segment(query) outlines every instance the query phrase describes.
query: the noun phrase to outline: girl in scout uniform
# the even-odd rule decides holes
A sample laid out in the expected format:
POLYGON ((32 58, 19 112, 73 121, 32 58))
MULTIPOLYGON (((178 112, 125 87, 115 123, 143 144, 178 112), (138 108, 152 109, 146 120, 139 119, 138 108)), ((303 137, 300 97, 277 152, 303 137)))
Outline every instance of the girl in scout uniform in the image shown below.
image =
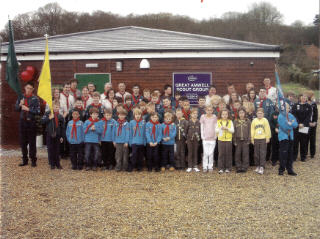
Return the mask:
POLYGON ((218 163, 219 173, 228 173, 231 171, 232 163, 232 135, 234 132, 234 128, 232 120, 230 119, 230 115, 228 110, 227 109, 223 109, 219 112, 218 117, 218 119, 216 127, 216 133, 218 136, 218 148, 219 154, 218 163))

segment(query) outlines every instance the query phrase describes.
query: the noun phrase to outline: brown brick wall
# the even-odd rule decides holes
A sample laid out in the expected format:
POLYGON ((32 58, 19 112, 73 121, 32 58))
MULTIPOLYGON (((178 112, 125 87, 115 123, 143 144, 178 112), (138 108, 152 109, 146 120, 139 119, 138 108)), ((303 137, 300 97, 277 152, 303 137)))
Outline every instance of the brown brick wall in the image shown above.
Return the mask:
MULTIPOLYGON (((263 77, 270 77, 274 83, 274 69, 275 59, 250 58, 250 59, 243 58, 239 59, 221 58, 217 59, 211 58, 193 59, 190 58, 186 59, 150 59, 150 69, 146 70, 139 69, 140 59, 123 59, 123 72, 116 72, 115 65, 116 60, 82 60, 50 61, 52 80, 53 84, 61 84, 65 81, 73 78, 74 73, 111 73, 111 77, 114 89, 119 82, 125 82, 130 90, 133 84, 138 83, 143 88, 147 87, 151 89, 158 88, 162 89, 165 84, 172 84, 172 72, 212 72, 212 83, 216 85, 218 93, 222 95, 226 93, 226 84, 231 82, 235 84, 237 91, 242 94, 245 90, 245 84, 250 81, 254 83, 258 89, 262 84, 263 77), (99 63, 99 68, 86 68, 85 63, 99 63), (254 65, 250 66, 250 61, 254 61, 254 65)), ((5 81, 5 64, 3 61, 1 71, 1 138, 2 144, 18 144, 18 113, 14 111, 14 105, 16 100, 16 96, 5 81)), ((43 61, 28 61, 22 63, 19 70, 23 71, 28 65, 34 66, 40 72, 43 61)))

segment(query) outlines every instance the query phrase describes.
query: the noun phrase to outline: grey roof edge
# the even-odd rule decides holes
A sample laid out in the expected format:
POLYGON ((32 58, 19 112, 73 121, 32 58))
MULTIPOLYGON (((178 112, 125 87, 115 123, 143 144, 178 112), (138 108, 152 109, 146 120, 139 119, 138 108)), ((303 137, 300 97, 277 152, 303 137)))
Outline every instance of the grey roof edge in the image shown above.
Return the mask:
MULTIPOLYGON (((146 31, 150 31, 161 32, 179 35, 194 37, 202 39, 213 40, 221 41, 238 44, 243 45, 256 47, 260 47, 276 51, 281 51, 281 47, 278 45, 271 45, 259 43, 250 42, 230 39, 210 36, 206 35, 195 34, 182 32, 173 31, 161 29, 149 28, 134 26, 123 26, 121 27, 111 28, 105 29, 101 29, 89 31, 72 33, 66 34, 62 34, 53 36, 49 36, 48 39, 53 39, 65 37, 81 35, 88 34, 103 32, 120 30, 123 29, 138 29, 146 31)), ((30 42, 39 40, 43 40, 46 38, 42 37, 36 38, 15 41, 15 44, 20 43, 30 42)), ((9 44, 10 43, 6 42, 0 45, 5 46, 9 44)))

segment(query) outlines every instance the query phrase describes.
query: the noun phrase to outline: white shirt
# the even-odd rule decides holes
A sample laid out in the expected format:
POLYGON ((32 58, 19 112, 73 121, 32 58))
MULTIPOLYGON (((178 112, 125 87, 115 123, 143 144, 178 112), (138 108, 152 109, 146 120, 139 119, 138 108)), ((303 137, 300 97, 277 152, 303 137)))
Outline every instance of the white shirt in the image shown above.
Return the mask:
POLYGON ((106 99, 106 94, 104 93, 103 92, 100 96, 100 102, 102 103, 103 100, 106 99))
POLYGON ((267 90, 267 98, 269 98, 275 105, 277 102, 277 89, 274 87, 269 87, 271 88, 265 90, 267 90))
POLYGON ((119 92, 118 92, 114 95, 117 97, 121 97, 123 99, 123 103, 125 103, 125 99, 127 96, 131 96, 132 95, 128 92, 125 92, 123 95, 119 92))
POLYGON ((113 109, 112 105, 113 107, 112 103, 113 102, 111 102, 107 99, 106 98, 101 101, 102 106, 106 109, 111 109, 112 110, 113 109))
POLYGON ((86 110, 90 104, 91 105, 93 102, 93 100, 91 96, 89 95, 88 99, 87 99, 85 103, 83 98, 82 97, 83 106, 86 110))
MULTIPOLYGON (((229 94, 225 94, 227 95, 223 96, 223 99, 228 106, 230 99, 230 95, 229 94)), ((238 97, 239 101, 241 101, 241 97, 239 95, 238 97)))
POLYGON ((68 100, 68 106, 67 104, 67 100, 66 96, 62 93, 60 93, 60 108, 61 108, 63 113, 67 112, 68 114, 71 109, 72 109, 75 102, 74 97, 70 94, 69 93, 68 100))

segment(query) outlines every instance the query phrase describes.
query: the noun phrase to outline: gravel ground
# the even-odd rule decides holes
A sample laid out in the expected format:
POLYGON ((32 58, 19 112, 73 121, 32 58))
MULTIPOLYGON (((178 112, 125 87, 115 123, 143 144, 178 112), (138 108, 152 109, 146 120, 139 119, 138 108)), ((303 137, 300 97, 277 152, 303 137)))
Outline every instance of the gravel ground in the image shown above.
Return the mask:
POLYGON ((320 238, 320 208, 319 204, 320 188, 320 162, 319 155, 314 159, 295 163, 294 167, 299 177, 286 176, 277 176, 277 167, 272 167, 268 162, 264 175, 257 175, 252 167, 247 174, 236 174, 233 170, 230 174, 219 175, 216 169, 213 174, 195 173, 190 174, 180 171, 160 173, 136 172, 132 173, 108 171, 71 171, 69 160, 62 160, 63 170, 49 170, 45 149, 40 149, 38 155, 38 168, 18 167, 20 151, 12 150, 1 150, 1 207, 2 221, 1 232, 2 238, 147 238, 289 238, 320 238))

